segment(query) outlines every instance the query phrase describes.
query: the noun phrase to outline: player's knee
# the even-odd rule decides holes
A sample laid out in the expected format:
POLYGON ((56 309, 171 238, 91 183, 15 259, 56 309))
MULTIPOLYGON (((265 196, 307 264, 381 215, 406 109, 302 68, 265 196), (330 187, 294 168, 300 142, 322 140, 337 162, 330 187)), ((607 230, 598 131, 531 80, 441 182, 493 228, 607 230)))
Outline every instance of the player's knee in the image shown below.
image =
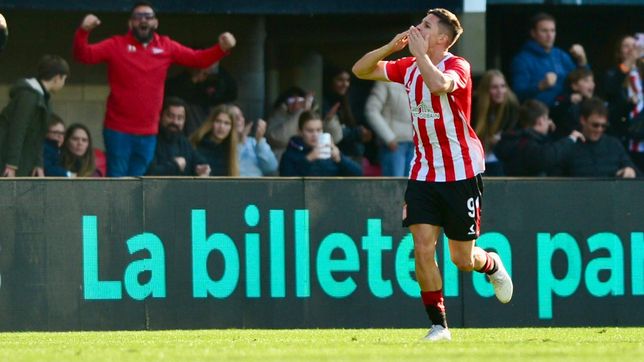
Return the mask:
POLYGON ((433 259, 434 258, 435 250, 435 246, 430 243, 417 243, 414 247, 414 253, 416 258, 422 260, 429 259, 433 259))
POLYGON ((458 255, 452 255, 451 260, 460 271, 464 271, 468 272, 473 270, 474 266, 474 262, 473 258, 465 256, 465 257, 458 255))

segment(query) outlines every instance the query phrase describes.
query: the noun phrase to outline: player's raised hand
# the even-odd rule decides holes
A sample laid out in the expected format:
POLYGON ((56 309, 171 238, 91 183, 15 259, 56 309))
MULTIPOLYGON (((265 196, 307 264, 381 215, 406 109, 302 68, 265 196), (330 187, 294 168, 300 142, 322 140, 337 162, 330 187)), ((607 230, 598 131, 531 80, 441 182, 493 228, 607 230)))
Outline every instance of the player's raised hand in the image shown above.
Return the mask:
POLYGON ((427 54, 428 48, 428 39, 424 37, 421 33, 415 26, 411 26, 409 30, 409 50, 412 55, 416 57, 421 57, 427 54))
POLYGON ((396 35, 388 44, 392 52, 396 52, 400 51, 405 48, 408 44, 409 39, 408 35, 408 31, 406 31, 396 35))
POLYGON ((86 15, 82 22, 81 26, 84 30, 89 31, 93 30, 95 28, 100 25, 101 21, 100 22, 99 18, 92 14, 87 14, 89 15, 86 15))
POLYGON ((225 51, 227 51, 233 48, 236 44, 236 40, 232 33, 228 32, 225 32, 219 35, 219 44, 221 48, 225 51))

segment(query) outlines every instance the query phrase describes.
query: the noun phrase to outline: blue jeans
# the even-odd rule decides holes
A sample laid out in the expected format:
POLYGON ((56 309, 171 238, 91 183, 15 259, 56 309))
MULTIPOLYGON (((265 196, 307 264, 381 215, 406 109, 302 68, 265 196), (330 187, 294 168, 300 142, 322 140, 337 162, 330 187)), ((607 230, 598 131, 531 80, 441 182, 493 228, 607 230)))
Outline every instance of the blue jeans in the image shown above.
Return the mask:
POLYGON ((414 146, 413 142, 399 142, 398 147, 396 151, 392 151, 385 145, 381 146, 380 151, 380 159, 382 174, 382 176, 389 176, 406 177, 409 175, 411 166, 410 164, 413 157, 414 150, 414 146))
POLYGON ((129 134, 104 128, 103 134, 106 151, 107 165, 107 177, 140 176, 144 175, 149 165, 153 158, 156 145, 156 135, 142 136, 129 134))

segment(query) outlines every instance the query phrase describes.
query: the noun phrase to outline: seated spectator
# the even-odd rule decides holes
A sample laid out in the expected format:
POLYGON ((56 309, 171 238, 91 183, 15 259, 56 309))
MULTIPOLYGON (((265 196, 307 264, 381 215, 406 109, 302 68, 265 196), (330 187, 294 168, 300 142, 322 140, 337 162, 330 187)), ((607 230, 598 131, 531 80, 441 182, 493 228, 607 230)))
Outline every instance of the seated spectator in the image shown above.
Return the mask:
POLYGON ((365 116, 381 143, 379 154, 382 176, 393 176, 400 177, 409 175, 412 160, 414 152, 414 145, 412 141, 412 128, 410 124, 411 116, 407 94, 403 85, 393 82, 387 82, 377 81, 374 85, 365 105, 365 116))
POLYGON ((0 114, 0 168, 3 177, 28 176, 44 176, 43 152, 43 140, 46 136, 50 110, 50 97, 64 87, 69 71, 69 67, 66 61, 59 56, 45 55, 41 60, 38 66, 38 73, 37 78, 19 79, 9 92, 10 100, 0 114))
POLYGON ((235 101, 237 98, 237 85, 235 80, 218 62, 205 69, 191 68, 166 81, 165 88, 165 97, 176 97, 182 99, 186 104, 186 120, 183 133, 187 136, 194 132, 208 116, 212 108, 218 105, 235 101))
POLYGON ((237 134, 233 129, 233 115, 229 105, 220 105, 214 108, 210 116, 190 138, 191 143, 210 165, 210 176, 239 176, 239 164, 237 150, 238 145, 237 134))
POLYGON ((280 176, 361 176, 362 172, 360 166, 350 159, 342 154, 336 145, 332 142, 325 146, 318 144, 319 138, 323 131, 323 121, 319 115, 310 111, 305 111, 300 116, 298 120, 299 135, 291 138, 289 145, 280 162, 280 176))
POLYGON ((494 150, 503 163, 505 173, 509 176, 545 176, 553 172, 571 150, 574 144, 583 139, 583 135, 577 131, 572 131, 568 137, 552 142, 548 136, 549 131, 553 128, 553 123, 549 116, 548 107, 542 102, 535 100, 528 100, 521 107, 519 111, 519 119, 522 129, 514 130, 504 133, 494 150))
POLYGON ((584 48, 578 44, 573 44, 570 50, 570 55, 563 50, 554 46, 556 31, 556 25, 554 17, 545 13, 538 13, 531 20, 531 26, 530 35, 532 39, 526 42, 519 53, 515 57, 512 62, 512 87, 521 102, 533 98, 542 101, 549 107, 553 105, 556 98, 563 93, 565 79, 569 72, 578 67, 588 67, 587 60, 584 48))
POLYGON ((266 122, 259 118, 255 123, 247 122, 240 108, 235 105, 231 105, 231 111, 233 115, 235 127, 239 142, 238 148, 239 160, 239 168, 240 176, 252 176, 257 177, 261 176, 274 175, 278 167, 278 162, 264 136, 266 132, 266 122), (253 137, 249 136, 254 127, 255 128, 253 137))
POLYGON ((608 177, 633 178, 637 176, 638 170, 629 157, 623 146, 617 138, 604 134, 608 124, 608 111, 603 101, 597 97, 582 102, 580 109, 580 122, 586 142, 575 144, 572 149, 563 160, 561 167, 561 174, 576 177, 608 177))
POLYGON ((65 130, 65 125, 63 120, 57 115, 52 113, 50 116, 48 123, 48 131, 44 143, 44 149, 43 159, 45 176, 49 176, 68 177, 69 175, 66 169, 59 165, 63 142, 64 144, 65 130))
POLYGON ((325 132, 329 132, 342 153, 362 165, 366 144, 373 140, 373 132, 363 124, 360 121, 354 114, 350 106, 349 94, 349 90, 351 83, 351 77, 348 71, 340 68, 332 67, 328 67, 325 71, 325 81, 323 105, 322 109, 325 125, 325 132), (329 125, 336 125, 340 126, 341 133, 330 130, 329 125))
POLYGON ((96 166, 94 155, 92 138, 88 128, 81 124, 72 124, 66 131, 64 143, 63 142, 59 165, 68 171, 67 177, 103 177, 103 175, 96 166))
POLYGON ((155 153, 153 161, 147 171, 146 175, 166 176, 209 176, 210 172, 210 167, 205 159, 198 153, 197 153, 183 133, 183 129, 186 118, 186 103, 178 97, 170 97, 165 100, 160 120, 159 131, 157 138, 155 153))
POLYGON ((604 93, 609 105, 609 118, 610 126, 608 130, 611 135, 618 137, 627 148, 631 158, 640 170, 644 170, 644 51, 634 36, 624 36, 618 41, 616 52, 617 64, 607 71, 604 80, 604 93))
POLYGON ((554 135, 555 138, 561 138, 566 136, 573 130, 580 130, 579 119, 579 105, 583 100, 593 98, 595 87, 594 77, 592 71, 586 68, 578 68, 570 72, 568 76, 569 91, 565 94, 557 98, 551 112, 554 123, 555 121, 556 129, 554 135))
POLYGON ((508 86, 505 77, 501 71, 494 69, 487 71, 482 77, 475 93, 475 104, 473 110, 473 126, 477 135, 481 141, 483 145, 485 153, 485 176, 504 176, 503 166, 493 151, 494 147, 500 139, 503 132, 514 130, 518 127, 518 116, 519 104, 515 94, 508 86))

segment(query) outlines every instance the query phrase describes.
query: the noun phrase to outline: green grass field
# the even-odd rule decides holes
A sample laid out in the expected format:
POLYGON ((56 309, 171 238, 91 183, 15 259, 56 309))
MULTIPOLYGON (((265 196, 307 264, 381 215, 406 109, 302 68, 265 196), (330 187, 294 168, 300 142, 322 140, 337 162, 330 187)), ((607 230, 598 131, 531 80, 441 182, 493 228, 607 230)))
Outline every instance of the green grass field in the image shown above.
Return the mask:
POLYGON ((644 328, 532 328, 510 329, 455 329, 451 331, 454 339, 450 342, 430 343, 418 341, 426 331, 418 329, 301 330, 212 330, 178 331, 104 332, 13 333, 0 333, 0 361, 215 361, 368 361, 459 361, 512 360, 516 361, 531 360, 598 360, 644 361, 644 328))

